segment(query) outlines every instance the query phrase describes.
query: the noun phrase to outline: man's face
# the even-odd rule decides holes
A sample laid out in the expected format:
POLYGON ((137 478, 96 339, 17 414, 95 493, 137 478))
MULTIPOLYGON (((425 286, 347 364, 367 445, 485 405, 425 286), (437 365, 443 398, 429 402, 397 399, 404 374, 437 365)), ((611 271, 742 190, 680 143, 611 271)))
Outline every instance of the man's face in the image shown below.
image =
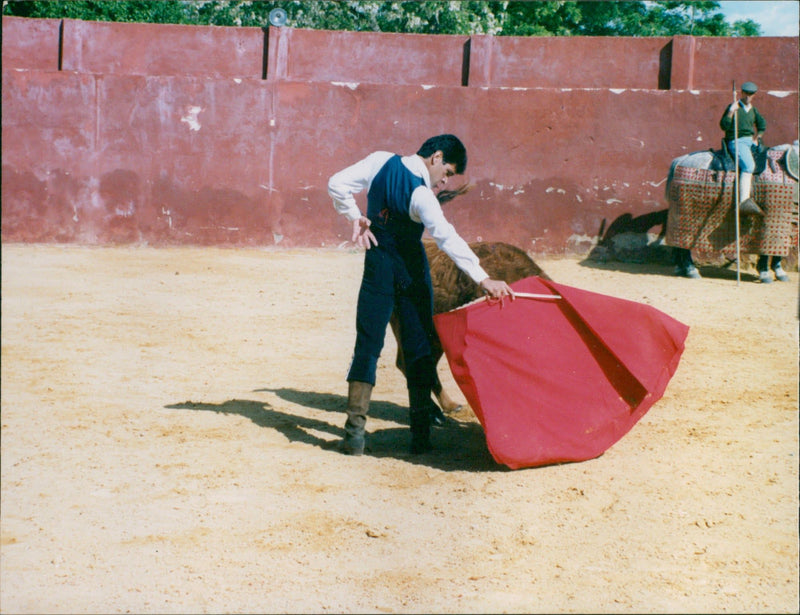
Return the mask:
POLYGON ((756 93, 752 92, 748 92, 742 91, 743 99, 745 103, 746 104, 750 104, 756 93))
POLYGON ((455 164, 451 163, 445 163, 443 160, 443 155, 441 151, 438 151, 433 154, 428 168, 431 180, 431 189, 443 189, 447 182, 448 178, 456 174, 455 164))

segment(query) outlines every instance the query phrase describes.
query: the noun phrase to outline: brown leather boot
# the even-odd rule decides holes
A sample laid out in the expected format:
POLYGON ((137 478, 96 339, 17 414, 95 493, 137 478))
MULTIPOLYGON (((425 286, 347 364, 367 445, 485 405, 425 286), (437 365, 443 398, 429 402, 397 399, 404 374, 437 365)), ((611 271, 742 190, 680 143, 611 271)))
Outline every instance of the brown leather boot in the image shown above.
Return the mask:
POLYGON ((345 454, 358 456, 363 454, 365 446, 365 426, 373 384, 357 381, 349 382, 348 396, 347 419, 345 423, 345 436, 339 444, 339 451, 345 454))

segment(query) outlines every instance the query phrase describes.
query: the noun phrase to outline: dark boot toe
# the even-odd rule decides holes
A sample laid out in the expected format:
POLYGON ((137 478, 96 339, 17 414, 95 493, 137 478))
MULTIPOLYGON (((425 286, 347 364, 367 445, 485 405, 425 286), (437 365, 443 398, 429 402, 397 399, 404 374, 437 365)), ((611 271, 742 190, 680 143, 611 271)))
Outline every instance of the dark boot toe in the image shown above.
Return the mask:
POLYGON ((432 426, 437 427, 441 427, 445 425, 447 421, 446 417, 442 410, 436 405, 432 405, 430 409, 430 421, 432 426))

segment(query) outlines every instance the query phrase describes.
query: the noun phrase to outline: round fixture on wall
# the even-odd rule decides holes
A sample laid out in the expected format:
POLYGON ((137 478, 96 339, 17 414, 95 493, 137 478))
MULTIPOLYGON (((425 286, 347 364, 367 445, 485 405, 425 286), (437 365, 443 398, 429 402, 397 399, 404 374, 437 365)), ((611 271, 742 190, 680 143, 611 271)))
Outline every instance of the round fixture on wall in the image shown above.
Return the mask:
POLYGON ((281 8, 275 8, 270 11, 269 16, 269 21, 270 25, 278 27, 283 26, 286 22, 287 18, 287 14, 285 10, 281 8))

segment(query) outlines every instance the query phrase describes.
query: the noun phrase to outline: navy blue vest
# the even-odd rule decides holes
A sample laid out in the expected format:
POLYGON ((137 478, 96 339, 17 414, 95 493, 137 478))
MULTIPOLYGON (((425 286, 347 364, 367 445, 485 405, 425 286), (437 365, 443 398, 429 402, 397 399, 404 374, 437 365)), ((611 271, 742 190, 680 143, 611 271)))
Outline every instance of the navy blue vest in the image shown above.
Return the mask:
POLYGON ((423 224, 415 222, 409 216, 411 197, 414 190, 424 184, 424 180, 410 171, 403 163, 400 155, 393 155, 383 166, 373 180, 367 195, 368 204, 367 216, 372 222, 371 228, 380 242, 382 236, 385 240, 387 234, 402 243, 406 241, 419 241, 424 231, 423 224))

